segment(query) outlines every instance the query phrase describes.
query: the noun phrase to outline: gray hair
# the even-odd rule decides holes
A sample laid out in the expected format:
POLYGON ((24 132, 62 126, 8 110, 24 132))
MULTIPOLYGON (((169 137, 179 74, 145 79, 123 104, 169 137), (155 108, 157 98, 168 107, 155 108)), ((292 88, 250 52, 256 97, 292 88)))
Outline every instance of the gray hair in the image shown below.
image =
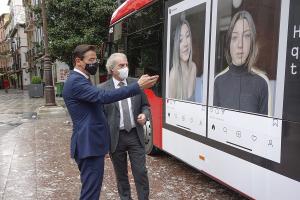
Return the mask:
POLYGON ((127 56, 125 54, 121 53, 114 53, 112 54, 111 54, 106 63, 106 69, 109 75, 110 73, 111 75, 111 70, 116 66, 119 58, 123 58, 127 60, 127 56))
POLYGON ((248 71, 251 72, 254 67, 255 62, 257 57, 258 51, 257 45, 256 42, 256 30, 255 25, 253 19, 251 15, 248 11, 243 10, 236 13, 233 17, 230 24, 226 37, 225 50, 225 54, 227 62, 230 66, 232 63, 232 58, 230 52, 230 46, 232 34, 234 27, 237 21, 241 19, 245 19, 248 22, 251 34, 251 42, 250 51, 248 56, 245 62, 248 68, 248 71))

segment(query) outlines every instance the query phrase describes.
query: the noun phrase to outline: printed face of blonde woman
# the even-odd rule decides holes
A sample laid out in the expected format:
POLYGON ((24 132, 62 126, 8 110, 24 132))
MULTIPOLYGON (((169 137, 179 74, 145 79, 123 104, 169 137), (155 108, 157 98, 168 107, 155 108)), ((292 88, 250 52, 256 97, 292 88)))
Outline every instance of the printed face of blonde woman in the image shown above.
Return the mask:
POLYGON ((251 42, 251 32, 250 30, 248 21, 245 19, 239 19, 236 23, 233 30, 231 38, 230 47, 230 52, 232 60, 232 63, 237 66, 243 65, 245 62, 249 54, 251 42))
POLYGON ((185 24, 184 23, 181 27, 180 36, 180 59, 185 62, 187 62, 189 58, 191 49, 191 37, 189 27, 185 24))

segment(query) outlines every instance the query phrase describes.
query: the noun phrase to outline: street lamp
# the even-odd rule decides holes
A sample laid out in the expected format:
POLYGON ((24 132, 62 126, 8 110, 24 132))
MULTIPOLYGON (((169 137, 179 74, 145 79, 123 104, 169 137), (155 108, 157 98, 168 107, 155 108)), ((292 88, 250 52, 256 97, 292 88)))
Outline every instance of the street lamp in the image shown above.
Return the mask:
POLYGON ((56 106, 54 90, 53 84, 52 73, 52 68, 51 61, 49 57, 48 48, 48 40, 47 23, 47 19, 45 1, 47 0, 42 0, 41 8, 42 8, 43 31, 44 39, 44 47, 45 51, 44 60, 44 69, 45 87, 44 91, 45 97, 45 106, 56 106))

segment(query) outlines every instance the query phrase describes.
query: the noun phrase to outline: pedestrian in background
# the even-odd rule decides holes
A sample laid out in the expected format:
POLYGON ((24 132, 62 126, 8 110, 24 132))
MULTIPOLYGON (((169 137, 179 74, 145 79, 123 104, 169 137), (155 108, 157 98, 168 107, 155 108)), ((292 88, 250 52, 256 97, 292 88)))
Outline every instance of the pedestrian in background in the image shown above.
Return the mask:
POLYGON ((3 85, 6 93, 8 93, 9 83, 8 79, 6 77, 3 81, 3 85))

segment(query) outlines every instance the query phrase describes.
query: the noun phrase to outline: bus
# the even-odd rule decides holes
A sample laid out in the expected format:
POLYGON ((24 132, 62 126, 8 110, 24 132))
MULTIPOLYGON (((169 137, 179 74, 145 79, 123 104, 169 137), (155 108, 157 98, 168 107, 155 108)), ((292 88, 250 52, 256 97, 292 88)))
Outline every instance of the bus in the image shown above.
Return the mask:
POLYGON ((300 0, 154 0, 127 0, 115 10, 112 16, 109 29, 109 39, 105 46, 104 61, 113 52, 122 52, 127 55, 129 64, 129 76, 138 77, 143 74, 160 75, 158 83, 150 90, 145 90, 151 107, 151 117, 145 126, 145 151, 150 154, 158 150, 162 150, 193 167, 212 178, 251 199, 300 199, 300 60, 299 56, 300 42, 300 0))

